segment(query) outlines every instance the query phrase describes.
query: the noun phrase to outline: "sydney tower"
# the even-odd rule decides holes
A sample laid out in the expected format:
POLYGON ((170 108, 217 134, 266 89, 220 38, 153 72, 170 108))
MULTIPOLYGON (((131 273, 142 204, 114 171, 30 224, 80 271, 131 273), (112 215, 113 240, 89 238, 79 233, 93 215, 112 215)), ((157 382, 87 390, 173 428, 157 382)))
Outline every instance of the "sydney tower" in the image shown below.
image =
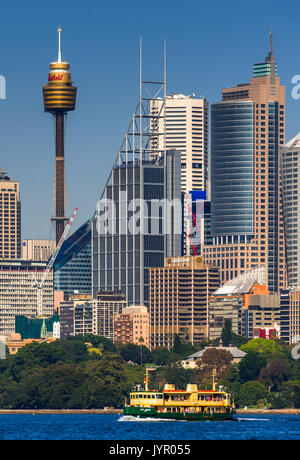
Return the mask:
POLYGON ((63 62, 61 58, 61 27, 58 30, 58 58, 56 62, 50 62, 50 71, 48 75, 48 82, 43 88, 44 107, 45 111, 52 113, 55 121, 55 169, 54 200, 55 208, 51 220, 55 222, 56 228, 56 243, 58 243, 63 233, 65 225, 69 218, 65 214, 66 201, 65 182, 64 147, 64 129, 65 119, 67 112, 75 109, 76 95, 77 88, 73 86, 68 62, 63 62))

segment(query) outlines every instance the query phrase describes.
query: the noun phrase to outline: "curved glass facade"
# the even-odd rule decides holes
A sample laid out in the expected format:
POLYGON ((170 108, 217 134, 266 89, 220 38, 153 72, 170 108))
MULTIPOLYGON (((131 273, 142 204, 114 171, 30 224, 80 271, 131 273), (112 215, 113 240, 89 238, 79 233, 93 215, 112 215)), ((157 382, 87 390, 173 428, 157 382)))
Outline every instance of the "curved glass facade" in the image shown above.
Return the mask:
POLYGON ((216 237, 246 235, 253 235, 253 197, 254 149, 254 103, 248 102, 220 103, 213 104, 211 110, 211 173, 212 195, 212 235, 216 237))
POLYGON ((89 220, 80 227, 66 240, 64 242, 58 254, 54 264, 54 290, 62 291, 66 294, 71 295, 76 290, 80 293, 91 293, 91 220, 89 220))

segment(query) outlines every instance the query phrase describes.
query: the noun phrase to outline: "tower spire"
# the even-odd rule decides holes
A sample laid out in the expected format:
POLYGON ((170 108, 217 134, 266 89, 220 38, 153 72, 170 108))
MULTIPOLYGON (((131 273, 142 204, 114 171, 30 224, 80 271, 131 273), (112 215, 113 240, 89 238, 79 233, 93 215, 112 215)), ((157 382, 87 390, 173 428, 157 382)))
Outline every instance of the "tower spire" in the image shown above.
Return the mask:
POLYGON ((274 54, 273 53, 273 25, 271 26, 270 35, 270 53, 274 54))
POLYGON ((273 26, 272 24, 270 31, 270 36, 269 40, 270 44, 270 49, 265 61, 266 62, 270 63, 275 62, 275 59, 273 49, 273 26))
POLYGON ((59 63, 63 62, 61 60, 61 34, 62 28, 60 27, 58 27, 58 63, 59 63))

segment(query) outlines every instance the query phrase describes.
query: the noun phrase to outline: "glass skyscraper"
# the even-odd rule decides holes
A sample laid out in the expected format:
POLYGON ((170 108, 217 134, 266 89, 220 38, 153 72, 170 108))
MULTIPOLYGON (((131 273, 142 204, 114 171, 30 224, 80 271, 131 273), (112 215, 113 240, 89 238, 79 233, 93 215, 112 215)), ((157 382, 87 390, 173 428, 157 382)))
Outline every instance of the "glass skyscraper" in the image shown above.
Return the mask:
POLYGON ((249 241, 254 235, 253 208, 253 176, 254 154, 254 103, 250 101, 230 103, 213 104, 211 109, 212 119, 212 161, 211 174, 213 212, 212 217, 212 233, 218 243, 235 243, 249 241))
POLYGON ((91 222, 90 220, 86 222, 71 235, 63 244, 54 263, 54 291, 63 291, 65 295, 70 295, 77 291, 80 293, 91 293, 91 222))
POLYGON ((147 305, 149 294, 149 279, 148 268, 164 266, 164 257, 181 255, 181 208, 177 205, 181 203, 180 180, 180 152, 175 150, 169 151, 158 160, 146 160, 116 164, 113 168, 110 182, 105 186, 104 199, 107 204, 108 217, 104 223, 104 213, 94 217, 92 230, 93 246, 92 264, 93 268, 93 297, 95 298, 99 290, 119 290, 124 293, 129 304, 147 305), (106 224, 111 231, 104 232, 106 224), (177 200, 173 206, 172 200, 177 200))
POLYGON ((250 82, 222 90, 222 102, 213 104, 211 114, 211 168, 212 206, 211 210, 213 245, 204 247, 203 253, 207 263, 213 263, 220 268, 221 281, 225 282, 238 276, 244 272, 262 266, 266 268, 266 283, 271 293, 275 293, 286 286, 285 247, 281 195, 280 170, 280 146, 284 145, 285 129, 285 87, 280 84, 276 66, 271 35, 270 50, 264 63, 255 64, 250 82))

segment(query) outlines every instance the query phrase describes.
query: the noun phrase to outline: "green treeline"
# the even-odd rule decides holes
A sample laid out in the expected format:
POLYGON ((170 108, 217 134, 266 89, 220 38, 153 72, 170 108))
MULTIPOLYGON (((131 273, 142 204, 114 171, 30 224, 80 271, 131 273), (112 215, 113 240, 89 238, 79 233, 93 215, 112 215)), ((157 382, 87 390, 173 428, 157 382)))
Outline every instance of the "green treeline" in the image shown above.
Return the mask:
MULTIPOLYGON (((227 338, 224 332, 223 343, 229 340, 248 354, 237 364, 233 364, 231 354, 221 349, 209 349, 204 352, 195 369, 184 369, 180 362, 198 349, 185 341, 183 342, 175 335, 173 349, 157 348, 151 351, 143 345, 139 346, 131 344, 115 344, 103 337, 91 336, 78 336, 49 343, 36 343, 28 344, 15 355, 7 355, 6 359, 0 361, 0 409, 87 409, 109 407, 121 408, 134 383, 143 383, 145 364, 156 365, 157 369, 151 376, 150 388, 161 390, 166 382, 172 383, 179 389, 184 389, 187 383, 197 383, 200 389, 210 389, 212 382, 212 370, 216 369, 218 383, 226 386, 227 390, 233 394, 237 406, 283 408, 300 408, 300 361, 292 358, 289 347, 277 341, 254 339, 247 343, 239 338, 232 336, 227 338)), ((198 350, 208 345, 203 342, 198 350)))

